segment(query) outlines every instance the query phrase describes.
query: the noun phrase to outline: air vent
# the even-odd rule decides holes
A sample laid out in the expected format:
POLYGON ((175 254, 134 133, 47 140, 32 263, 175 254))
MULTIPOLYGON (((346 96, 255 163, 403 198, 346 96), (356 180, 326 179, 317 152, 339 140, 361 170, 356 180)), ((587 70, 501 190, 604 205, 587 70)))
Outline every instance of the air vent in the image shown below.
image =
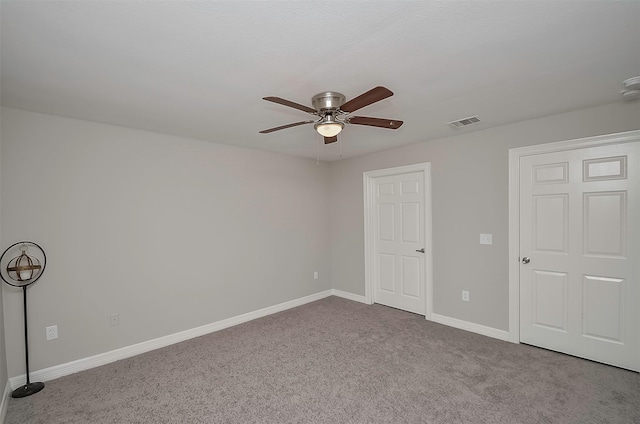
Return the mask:
POLYGON ((630 78, 624 81, 623 84, 626 89, 620 92, 624 100, 634 100, 640 98, 640 76, 630 78))
POLYGON ((449 122, 448 125, 449 125, 455 128, 459 128, 470 125, 475 124, 480 122, 478 116, 473 116, 449 122))

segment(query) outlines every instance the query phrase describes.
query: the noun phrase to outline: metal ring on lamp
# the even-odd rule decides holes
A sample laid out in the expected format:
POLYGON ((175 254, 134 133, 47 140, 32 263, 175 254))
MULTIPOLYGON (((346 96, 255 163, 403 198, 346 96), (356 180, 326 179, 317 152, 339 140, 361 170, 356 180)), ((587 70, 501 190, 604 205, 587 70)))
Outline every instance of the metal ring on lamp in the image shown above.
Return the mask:
POLYGON ((4 268, 3 266, 0 270, 0 278, 6 283, 14 287, 23 287, 28 286, 34 283, 43 275, 46 265, 46 254, 41 246, 34 242, 28 241, 21 241, 14 244, 8 247, 0 257, 0 266, 5 255, 14 247, 20 245, 32 245, 36 247, 42 253, 43 259, 42 267, 40 271, 36 277, 30 280, 25 284, 15 284, 11 278, 6 279, 3 272, 4 268))

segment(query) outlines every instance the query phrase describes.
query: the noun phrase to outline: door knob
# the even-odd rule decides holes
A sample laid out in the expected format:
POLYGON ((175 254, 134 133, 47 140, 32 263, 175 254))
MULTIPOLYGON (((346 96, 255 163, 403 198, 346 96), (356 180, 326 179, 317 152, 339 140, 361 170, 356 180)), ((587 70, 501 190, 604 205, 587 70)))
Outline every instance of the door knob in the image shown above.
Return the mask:
POLYGON ((528 257, 523 257, 522 259, 522 263, 525 264, 526 264, 530 263, 530 258, 528 257))
POLYGON ((423 253, 425 253, 425 249, 423 247, 422 249, 416 250, 416 252, 423 253))

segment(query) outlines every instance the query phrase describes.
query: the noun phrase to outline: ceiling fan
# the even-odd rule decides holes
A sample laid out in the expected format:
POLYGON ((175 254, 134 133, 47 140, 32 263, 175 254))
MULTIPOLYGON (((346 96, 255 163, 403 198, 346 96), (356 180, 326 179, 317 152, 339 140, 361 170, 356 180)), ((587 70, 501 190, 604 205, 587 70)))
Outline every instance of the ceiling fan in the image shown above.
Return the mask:
POLYGON ((394 95, 392 91, 382 86, 378 86, 348 101, 343 94, 331 91, 320 93, 312 97, 313 108, 306 106, 278 97, 266 97, 262 99, 297 109, 319 117, 313 120, 302 121, 264 130, 258 133, 268 133, 301 125, 313 123, 317 132, 324 137, 324 143, 329 144, 337 141, 337 136, 342 130, 346 124, 363 125, 391 129, 397 129, 402 125, 403 121, 388 119, 350 115, 351 113, 364 107, 394 95))

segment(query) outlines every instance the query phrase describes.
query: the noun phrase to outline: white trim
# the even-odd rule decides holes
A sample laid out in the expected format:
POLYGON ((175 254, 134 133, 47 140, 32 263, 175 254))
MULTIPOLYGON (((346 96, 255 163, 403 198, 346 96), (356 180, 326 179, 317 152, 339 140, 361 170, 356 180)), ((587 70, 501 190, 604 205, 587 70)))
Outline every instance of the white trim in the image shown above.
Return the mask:
POLYGON ((509 341, 519 344, 520 338, 519 329, 520 325, 519 286, 519 247, 520 243, 519 234, 520 227, 519 220, 520 213, 519 206, 519 175, 520 171, 519 164, 521 157, 540 154, 549 153, 614 144, 619 144, 640 141, 640 130, 624 132, 570 140, 509 149, 509 337, 509 341))
MULTIPOLYGON (((431 315, 431 321, 456 328, 472 332, 504 341, 509 341, 509 332, 478 324, 433 313, 431 315)), ((339 297, 367 304, 367 301, 365 296, 353 294, 335 289, 333 289, 332 294, 339 297)))
POLYGON ((519 217, 519 166, 520 152, 515 149, 509 149, 509 192, 508 196, 509 202, 509 231, 508 238, 509 242, 508 255, 509 270, 508 268, 509 282, 509 341, 516 343, 520 343, 520 334, 519 330, 520 326, 519 296, 519 217))
POLYGON ((371 268, 374 262, 371 256, 373 253, 371 248, 372 240, 373 217, 372 212, 373 208, 369 206, 374 196, 373 192, 374 190, 373 181, 368 176, 365 171, 363 174, 363 199, 364 221, 364 249, 365 293, 365 303, 370 305, 373 304, 373 278, 374 274, 371 268))
POLYGON ((509 332, 491 327, 441 315, 432 312, 431 321, 464 330, 501 340, 505 341, 509 341, 509 332))
MULTIPOLYGON (((48 381, 85 370, 104 365, 194 338, 224 329, 256 319, 280 312, 334 295, 332 290, 326 290, 318 293, 233 317, 209 324, 158 338, 122 348, 40 370, 31 373, 31 381, 48 381)), ((25 374, 9 379, 10 386, 14 389, 20 386, 25 380, 25 374)))
POLYGON ((432 230, 431 177, 431 166, 430 162, 421 163, 396 167, 363 172, 364 233, 365 267, 365 303, 370 304, 374 303, 373 289, 374 285, 373 281, 375 261, 372 245, 373 229, 373 215, 375 208, 374 180, 379 177, 416 172, 423 172, 424 184, 425 220, 424 224, 425 258, 425 319, 430 320, 432 315, 433 307, 433 275, 432 230))
POLYGON ((9 398, 12 392, 10 383, 11 382, 7 381, 4 392, 2 396, 2 400, 0 402, 0 423, 4 424, 7 411, 9 398))
POLYGON ((430 163, 426 163, 424 187, 425 195, 425 231, 428 237, 425 237, 425 247, 429 251, 425 254, 426 290, 426 308, 425 319, 430 320, 432 319, 433 309, 433 243, 432 239, 433 235, 432 224, 432 196, 431 165, 430 163))
POLYGON ((365 296, 355 294, 335 289, 332 289, 331 292, 332 295, 350 300, 362 303, 368 304, 365 296))
POLYGON ((518 157, 523 156, 534 155, 586 148, 601 146, 612 144, 620 144, 637 141, 640 137, 640 130, 634 130, 625 132, 609 134, 555 142, 540 144, 529 146, 509 149, 510 153, 512 151, 518 152, 518 157))

